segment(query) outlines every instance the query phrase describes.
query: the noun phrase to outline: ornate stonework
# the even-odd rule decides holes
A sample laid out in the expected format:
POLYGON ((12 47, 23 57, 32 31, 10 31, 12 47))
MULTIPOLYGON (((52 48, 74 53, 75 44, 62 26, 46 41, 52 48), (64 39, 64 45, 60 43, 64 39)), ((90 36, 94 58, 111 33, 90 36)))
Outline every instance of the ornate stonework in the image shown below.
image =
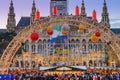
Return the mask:
MULTIPOLYGON (((30 25, 18 33, 14 38, 9 44, 3 54, 1 58, 1 61, 5 62, 3 63, 5 64, 1 67, 4 68, 3 72, 8 69, 12 60, 13 60, 14 56, 20 47, 21 47, 22 43, 24 43, 28 40, 29 42, 30 38, 29 38, 31 33, 35 31, 39 33, 39 35, 41 35, 45 32, 42 31, 46 31, 48 26, 54 23, 56 23, 61 22, 61 23, 65 22, 70 26, 72 27, 73 26, 77 28, 81 24, 85 24, 86 28, 87 32, 86 30, 87 33, 80 35, 81 34, 77 32, 79 31, 72 30, 74 31, 73 34, 71 29, 70 31, 70 35, 71 33, 70 40, 71 41, 77 40, 81 42, 86 40, 86 43, 87 43, 88 43, 90 39, 90 35, 94 34, 97 30, 98 31, 101 33, 100 39, 103 43, 103 49, 101 53, 97 52, 96 55, 97 53, 99 54, 103 54, 103 57, 105 57, 104 54, 104 47, 105 43, 109 43, 109 44, 117 56, 118 57, 120 57, 120 40, 109 28, 102 24, 97 22, 98 21, 93 21, 90 19, 85 17, 79 16, 68 15, 64 16, 55 16, 47 17, 44 19, 39 21, 35 21, 35 23, 30 25)), ((50 37, 46 34, 43 34, 45 35, 40 37, 41 41, 45 40, 44 39, 48 40, 49 38, 50 37)), ((85 47, 82 48, 81 44, 80 47, 77 48, 83 49, 83 52, 85 47)), ((94 53, 91 53, 91 58, 92 57, 95 57, 95 55, 92 55, 94 53)), ((80 58, 84 61, 85 60, 85 56, 84 58, 80 58)), ((100 60, 100 55, 98 55, 98 59, 100 60)), ((82 64, 86 64, 85 62, 82 64)), ((120 58, 118 58, 119 59, 120 61, 120 58)), ((88 45, 88 44, 85 44, 87 45, 88 45)), ((88 50, 87 48, 86 50, 88 50)), ((88 56, 90 56, 89 54, 88 56)), ((88 65, 88 62, 87 63, 88 65)))
POLYGON ((14 28, 16 27, 16 23, 14 10, 13 1, 11 0, 10 6, 9 9, 8 17, 7 21, 7 25, 6 26, 8 31, 14 31, 15 29, 14 28))

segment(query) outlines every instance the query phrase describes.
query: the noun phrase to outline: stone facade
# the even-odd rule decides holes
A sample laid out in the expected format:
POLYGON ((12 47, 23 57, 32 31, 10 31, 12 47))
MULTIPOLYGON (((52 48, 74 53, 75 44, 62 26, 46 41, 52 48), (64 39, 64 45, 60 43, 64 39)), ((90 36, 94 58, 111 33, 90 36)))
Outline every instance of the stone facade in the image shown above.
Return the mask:
MULTIPOLYGON (((36 8, 35 1, 33 0, 31 12, 29 21, 28 19, 27 19, 21 22, 22 18, 20 20, 17 25, 16 24, 15 16, 13 3, 12 0, 11 1, 9 11, 7 23, 7 27, 6 25, 8 31, 14 31, 19 32, 19 31, 33 23, 34 23, 35 17, 36 8), (22 24, 22 26, 20 25, 18 25, 18 24, 22 24)), ((67 7, 68 1, 66 0, 51 0, 50 5, 50 15, 52 15, 52 10, 53 6, 57 6, 58 8, 58 14, 61 15, 59 14, 63 15, 67 15, 68 13, 68 5, 67 7)), ((106 0, 104 0, 103 9, 101 23, 110 28, 109 18, 109 14, 107 9, 106 0)), ((81 9, 81 14, 80 15, 84 17, 87 17, 87 13, 86 12, 84 0, 82 0, 81 9)), ((26 18, 25 16, 24 18, 26 18)))

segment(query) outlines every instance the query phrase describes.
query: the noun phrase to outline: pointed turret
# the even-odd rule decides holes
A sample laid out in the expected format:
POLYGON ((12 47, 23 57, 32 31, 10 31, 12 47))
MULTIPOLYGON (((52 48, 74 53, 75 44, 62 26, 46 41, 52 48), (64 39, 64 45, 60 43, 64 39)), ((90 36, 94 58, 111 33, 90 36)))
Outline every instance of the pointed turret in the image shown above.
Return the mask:
POLYGON ((30 20, 30 24, 34 24, 33 23, 35 19, 35 17, 36 9, 35 0, 33 0, 31 13, 30 20))
POLYGON ((14 10, 13 1, 11 0, 9 10, 7 22, 7 25, 6 26, 8 31, 11 32, 9 31, 14 31, 14 29, 16 25, 15 15, 14 10))
POLYGON ((85 8, 84 0, 82 0, 82 4, 81 11, 81 16, 86 17, 86 13, 85 8))
POLYGON ((107 8, 106 1, 107 0, 104 0, 104 4, 103 8, 102 17, 101 23, 106 24, 104 25, 110 28, 109 15, 107 8))

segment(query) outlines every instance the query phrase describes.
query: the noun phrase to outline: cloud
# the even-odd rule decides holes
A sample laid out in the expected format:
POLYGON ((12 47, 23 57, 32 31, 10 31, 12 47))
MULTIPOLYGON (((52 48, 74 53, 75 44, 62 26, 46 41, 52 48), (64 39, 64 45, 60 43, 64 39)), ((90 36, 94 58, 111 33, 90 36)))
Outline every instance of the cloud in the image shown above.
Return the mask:
POLYGON ((111 28, 120 28, 120 19, 112 19, 110 20, 111 26, 111 28))
POLYGON ((120 23, 120 19, 111 19, 110 23, 113 24, 120 23))

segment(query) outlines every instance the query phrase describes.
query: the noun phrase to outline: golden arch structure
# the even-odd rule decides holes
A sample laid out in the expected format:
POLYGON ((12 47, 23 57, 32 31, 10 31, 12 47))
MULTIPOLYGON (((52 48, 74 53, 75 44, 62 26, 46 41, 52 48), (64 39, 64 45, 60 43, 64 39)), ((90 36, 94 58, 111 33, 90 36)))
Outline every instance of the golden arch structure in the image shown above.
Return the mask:
POLYGON ((1 68, 3 72, 4 72, 9 69, 11 62, 13 59, 15 55, 18 50, 22 45, 23 42, 24 44, 26 40, 29 39, 31 33, 35 31, 38 32, 42 32, 42 30, 46 30, 48 26, 54 23, 61 22, 65 22, 69 24, 67 25, 79 27, 80 24, 86 24, 84 25, 89 27, 87 27, 88 31, 89 34, 93 34, 97 31, 99 31, 101 33, 101 37, 99 37, 107 42, 110 42, 110 45, 116 54, 119 60, 120 60, 120 40, 109 28, 105 26, 101 23, 96 22, 98 21, 92 21, 94 20, 85 17, 79 16, 69 15, 65 15, 67 16, 56 16, 46 17, 45 19, 41 20, 37 20, 33 23, 35 24, 32 24, 25 28, 17 34, 9 44, 5 50, 1 58, 1 61, 0 62, 5 64, 0 65, 1 68))

